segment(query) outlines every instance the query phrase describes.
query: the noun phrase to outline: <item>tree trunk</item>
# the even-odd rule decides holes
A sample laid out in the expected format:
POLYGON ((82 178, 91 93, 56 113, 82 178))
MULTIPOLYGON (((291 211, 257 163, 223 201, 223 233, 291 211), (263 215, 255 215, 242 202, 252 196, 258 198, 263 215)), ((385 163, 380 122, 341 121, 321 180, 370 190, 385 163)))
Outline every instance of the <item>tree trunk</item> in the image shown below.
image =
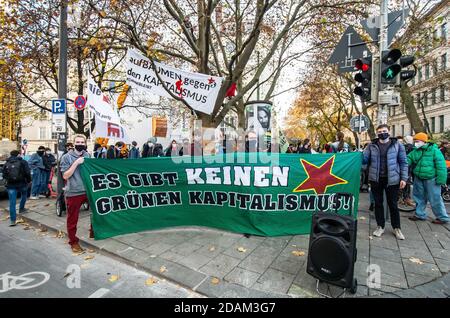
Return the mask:
POLYGON ((413 98, 410 91, 410 88, 403 82, 401 86, 401 97, 405 107, 405 112, 408 119, 414 132, 424 132, 425 128, 423 123, 420 118, 415 107, 414 108, 414 103, 413 98))

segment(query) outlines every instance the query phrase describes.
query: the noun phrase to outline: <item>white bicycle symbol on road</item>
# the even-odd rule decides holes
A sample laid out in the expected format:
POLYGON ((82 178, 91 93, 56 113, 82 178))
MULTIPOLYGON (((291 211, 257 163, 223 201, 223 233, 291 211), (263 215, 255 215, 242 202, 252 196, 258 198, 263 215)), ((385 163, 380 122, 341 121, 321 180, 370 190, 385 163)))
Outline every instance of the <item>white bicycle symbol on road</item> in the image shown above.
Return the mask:
POLYGON ((8 292, 9 291, 15 289, 21 290, 30 289, 37 287, 46 283, 50 279, 50 275, 45 272, 33 272, 25 273, 19 276, 10 275, 12 273, 8 272, 0 275, 0 293, 8 292))

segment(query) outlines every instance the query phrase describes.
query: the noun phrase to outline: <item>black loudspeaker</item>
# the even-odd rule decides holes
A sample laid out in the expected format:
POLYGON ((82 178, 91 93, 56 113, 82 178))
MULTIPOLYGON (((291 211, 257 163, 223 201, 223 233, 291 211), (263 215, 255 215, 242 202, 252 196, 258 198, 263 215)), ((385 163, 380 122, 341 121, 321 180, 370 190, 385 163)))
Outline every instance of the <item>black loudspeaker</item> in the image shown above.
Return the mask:
MULTIPOLYGON (((356 293, 357 282, 354 278, 354 265, 356 261, 357 253, 356 247, 357 221, 352 215, 353 204, 350 204, 350 211, 349 215, 340 215, 336 213, 324 212, 320 211, 313 214, 311 227, 307 265, 307 273, 321 281, 337 286, 350 289, 352 293, 356 293)), ((335 200, 341 196, 350 196, 349 202, 353 202, 353 196, 350 194, 336 194, 335 200)))

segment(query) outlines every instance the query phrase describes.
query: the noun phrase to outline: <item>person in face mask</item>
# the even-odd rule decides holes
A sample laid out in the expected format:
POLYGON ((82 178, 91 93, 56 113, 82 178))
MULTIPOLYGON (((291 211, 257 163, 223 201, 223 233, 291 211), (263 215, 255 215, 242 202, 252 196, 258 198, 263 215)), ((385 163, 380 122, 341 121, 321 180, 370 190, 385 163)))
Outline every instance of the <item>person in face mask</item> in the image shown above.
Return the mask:
POLYGON ((400 217, 398 207, 398 198, 399 188, 402 189, 406 186, 406 182, 408 178, 408 168, 406 154, 403 144, 399 143, 396 138, 390 138, 389 127, 386 125, 379 125, 376 130, 378 138, 374 139, 363 152, 363 165, 367 165, 369 173, 368 177, 371 188, 371 192, 374 198, 377 228, 372 235, 379 237, 385 232, 385 221, 383 201, 385 192, 390 212, 392 228, 397 239, 404 240, 405 238, 400 228, 400 217))
POLYGON ((417 133, 414 137, 414 142, 415 148, 408 156, 408 162, 411 166, 412 172, 414 176, 413 191, 413 198, 416 203, 415 215, 409 218, 410 220, 419 221, 427 219, 427 213, 425 209, 428 201, 430 202, 432 211, 436 218, 432 223, 439 224, 449 223, 450 219, 447 213, 441 194, 441 185, 445 185, 447 180, 447 169, 444 157, 436 144, 429 142, 428 137, 425 133, 417 133))
POLYGON ((165 152, 165 156, 168 157, 176 156, 180 156, 180 151, 181 149, 176 141, 177 140, 172 140, 171 145, 167 148, 166 148, 165 152))
POLYGON ((52 155, 51 150, 50 148, 45 148, 45 152, 43 156, 42 156, 44 168, 45 168, 42 172, 42 180, 41 184, 40 193, 42 195, 47 196, 49 192, 48 185, 50 180, 51 170, 56 164, 56 160, 54 156, 52 155))
MULTIPOLYGON (((74 149, 62 156, 61 160, 60 167, 64 180, 66 180, 65 194, 67 209, 67 228, 69 240, 73 253, 81 253, 83 250, 79 244, 79 240, 76 234, 80 208, 87 200, 86 192, 82 180, 79 167, 84 163, 84 159, 91 157, 86 150, 86 137, 80 134, 74 135, 74 149)), ((92 226, 90 232, 90 237, 93 237, 92 226)))
POLYGON ((37 152, 33 154, 30 158, 28 162, 30 169, 32 173, 32 183, 30 200, 36 200, 40 197, 46 197, 40 194, 41 189, 46 186, 45 177, 45 168, 43 158, 45 150, 45 146, 40 146, 37 151, 37 152))
POLYGON ((157 138, 156 137, 152 137, 148 139, 147 143, 144 144, 142 148, 142 158, 151 157, 153 156, 154 143, 155 144, 157 140, 157 138))

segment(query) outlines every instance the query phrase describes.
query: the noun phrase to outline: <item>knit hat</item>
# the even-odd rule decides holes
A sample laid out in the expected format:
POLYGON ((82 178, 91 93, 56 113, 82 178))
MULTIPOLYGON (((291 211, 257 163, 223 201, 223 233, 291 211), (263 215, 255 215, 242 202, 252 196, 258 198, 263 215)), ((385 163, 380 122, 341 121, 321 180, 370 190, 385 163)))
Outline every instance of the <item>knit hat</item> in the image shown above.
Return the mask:
POLYGON ((414 136, 414 140, 420 140, 418 141, 428 142, 428 138, 427 134, 420 132, 422 133, 418 133, 414 136))

